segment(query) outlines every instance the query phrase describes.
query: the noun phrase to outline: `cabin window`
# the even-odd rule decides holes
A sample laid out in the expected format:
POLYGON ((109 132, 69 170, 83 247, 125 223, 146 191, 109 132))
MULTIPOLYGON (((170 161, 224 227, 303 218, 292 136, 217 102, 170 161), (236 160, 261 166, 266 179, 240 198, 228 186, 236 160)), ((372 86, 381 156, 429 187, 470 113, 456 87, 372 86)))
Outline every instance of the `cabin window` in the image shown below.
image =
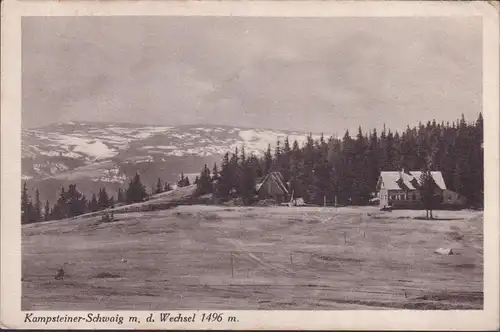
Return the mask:
POLYGON ((416 200, 416 196, 413 192, 412 196, 412 200, 416 200))

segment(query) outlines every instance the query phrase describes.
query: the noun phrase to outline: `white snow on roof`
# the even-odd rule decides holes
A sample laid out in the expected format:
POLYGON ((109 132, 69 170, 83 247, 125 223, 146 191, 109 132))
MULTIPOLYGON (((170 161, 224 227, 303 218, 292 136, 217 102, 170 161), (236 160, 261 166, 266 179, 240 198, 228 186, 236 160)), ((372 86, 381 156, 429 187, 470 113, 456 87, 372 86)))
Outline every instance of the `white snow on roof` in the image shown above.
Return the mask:
MULTIPOLYGON (((420 177, 423 171, 410 171, 408 175, 408 173, 404 173, 400 171, 383 171, 380 176, 384 184, 385 189, 392 190, 401 190, 406 188, 400 186, 399 182, 401 178, 403 181, 402 183, 411 190, 416 190, 411 180, 417 180, 420 184, 420 177)), ((435 182, 440 189, 445 190, 446 186, 441 171, 432 171, 431 174, 435 182)))

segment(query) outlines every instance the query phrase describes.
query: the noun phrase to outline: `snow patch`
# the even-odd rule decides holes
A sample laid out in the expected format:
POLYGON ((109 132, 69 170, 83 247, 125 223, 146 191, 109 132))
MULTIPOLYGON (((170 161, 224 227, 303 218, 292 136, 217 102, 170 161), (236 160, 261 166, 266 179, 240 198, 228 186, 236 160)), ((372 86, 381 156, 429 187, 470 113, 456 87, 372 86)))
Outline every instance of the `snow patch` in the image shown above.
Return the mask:
POLYGON ((214 130, 210 128, 195 128, 195 130, 199 131, 203 131, 209 133, 207 132, 211 132, 214 130))
POLYGON ((167 155, 176 156, 184 156, 185 152, 182 150, 174 150, 166 153, 167 155))
MULTIPOLYGON (((107 158, 115 156, 118 153, 110 148, 99 140, 87 139, 73 136, 61 135, 58 137, 58 141, 63 144, 67 144, 69 146, 73 146, 73 152, 79 152, 92 158, 98 159, 107 158)), ((68 153, 64 154, 67 155, 68 153)))
POLYGON ((42 155, 49 156, 58 156, 62 153, 60 152, 56 152, 58 151, 49 150, 51 151, 42 151, 38 152, 42 155))
POLYGON ((158 146, 144 146, 139 148, 139 150, 145 150, 162 149, 177 149, 177 147, 172 145, 160 145, 158 146))

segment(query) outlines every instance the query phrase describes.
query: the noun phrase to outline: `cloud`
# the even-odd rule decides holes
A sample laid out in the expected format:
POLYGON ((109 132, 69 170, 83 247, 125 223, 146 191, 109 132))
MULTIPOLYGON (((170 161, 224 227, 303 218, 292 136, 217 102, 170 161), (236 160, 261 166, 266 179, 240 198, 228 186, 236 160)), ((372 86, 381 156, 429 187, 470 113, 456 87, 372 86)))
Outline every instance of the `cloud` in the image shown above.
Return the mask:
POLYGON ((23 125, 33 126, 65 119, 157 123, 172 125, 194 123, 213 123, 243 126, 331 132, 355 128, 360 124, 364 127, 387 125, 403 128, 422 119, 452 120, 464 113, 471 119, 481 110, 481 21, 476 18, 273 18, 210 17, 56 18, 23 18, 23 125))

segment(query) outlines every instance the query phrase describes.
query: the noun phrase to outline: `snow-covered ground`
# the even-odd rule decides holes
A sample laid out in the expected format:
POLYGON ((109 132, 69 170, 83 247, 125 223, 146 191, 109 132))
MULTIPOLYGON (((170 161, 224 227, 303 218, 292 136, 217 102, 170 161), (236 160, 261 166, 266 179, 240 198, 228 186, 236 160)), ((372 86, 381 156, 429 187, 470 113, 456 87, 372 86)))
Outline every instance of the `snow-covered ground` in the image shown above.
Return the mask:
MULTIPOLYGON (((221 156, 225 153, 244 147, 247 154, 263 155, 269 143, 273 150, 279 138, 283 145, 284 139, 288 136, 291 145, 295 139, 301 146, 307 140, 307 133, 288 132, 276 130, 250 129, 235 127, 207 126, 186 126, 182 127, 103 124, 93 123, 89 124, 72 122, 73 123, 59 124, 41 128, 23 130, 23 158, 30 158, 37 164, 54 163, 61 163, 60 157, 82 161, 87 164, 107 160, 111 158, 125 162, 153 162, 153 157, 164 159, 189 156, 205 158, 221 156)), ((34 177, 38 171, 45 176, 50 176, 52 171, 56 174, 67 170, 68 165, 65 169, 47 166, 42 170, 33 168, 33 172, 24 175, 34 177)), ((316 140, 320 135, 312 135, 316 140)))

